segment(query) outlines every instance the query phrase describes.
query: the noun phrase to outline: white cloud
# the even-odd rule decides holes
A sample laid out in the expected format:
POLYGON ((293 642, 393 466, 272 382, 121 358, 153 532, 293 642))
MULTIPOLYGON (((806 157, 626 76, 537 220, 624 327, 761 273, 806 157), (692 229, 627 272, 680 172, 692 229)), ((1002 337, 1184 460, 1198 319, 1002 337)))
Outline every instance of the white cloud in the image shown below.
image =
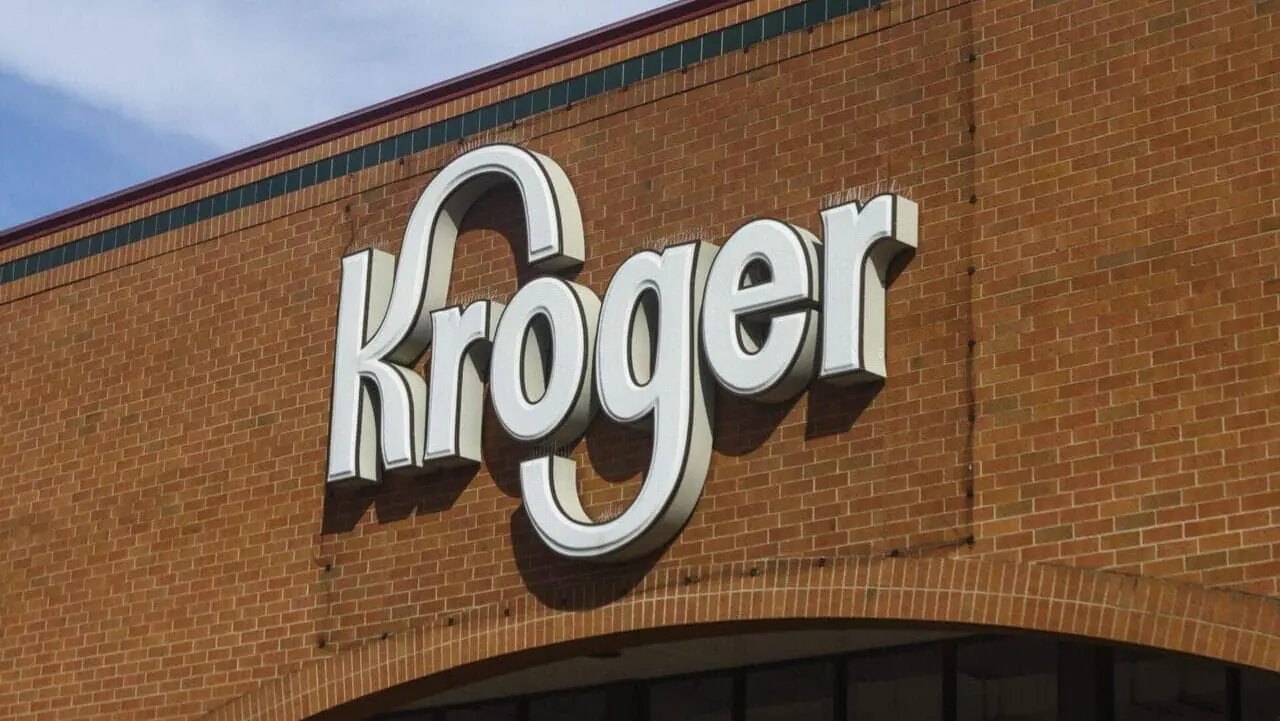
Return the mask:
POLYGON ((0 67, 34 83, 54 88, 162 131, 183 134, 231 151, 431 84, 664 4, 657 0, 403 0, 253 2, 247 0, 7 0, 0 25, 0 67))

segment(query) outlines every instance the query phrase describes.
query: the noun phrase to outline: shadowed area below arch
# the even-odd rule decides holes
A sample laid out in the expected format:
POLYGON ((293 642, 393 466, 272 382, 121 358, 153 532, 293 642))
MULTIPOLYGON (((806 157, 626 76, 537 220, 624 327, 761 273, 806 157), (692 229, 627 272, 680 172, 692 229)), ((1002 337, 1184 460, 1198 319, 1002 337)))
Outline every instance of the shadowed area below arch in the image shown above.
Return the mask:
MULTIPOLYGON (((712 569, 657 568, 626 597, 610 605, 573 612, 557 611, 528 596, 482 608, 384 640, 372 640, 274 681, 204 716, 213 721, 282 721, 358 719, 432 693, 502 673, 588 653, 663 639, 674 631, 684 635, 766 629, 797 621, 864 621, 954 625, 1031 630, 1187 653, 1280 672, 1280 602, 1240 593, 1106 572, 1051 566, 1028 566, 946 558, 781 559, 712 569)), ((586 583, 570 594, 599 593, 586 583)))

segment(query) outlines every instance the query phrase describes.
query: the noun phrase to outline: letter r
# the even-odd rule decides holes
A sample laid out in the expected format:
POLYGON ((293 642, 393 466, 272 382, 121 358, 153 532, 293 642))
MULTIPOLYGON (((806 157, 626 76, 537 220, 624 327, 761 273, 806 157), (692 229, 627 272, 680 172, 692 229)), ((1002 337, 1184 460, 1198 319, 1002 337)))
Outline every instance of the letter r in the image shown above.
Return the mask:
POLYGON ((898 195, 888 194, 874 197, 865 204, 851 203, 828 209, 821 213, 824 230, 822 329, 820 377, 839 384, 882 379, 887 376, 886 351, 886 295, 889 282, 888 272, 894 257, 917 248, 918 208, 914 202, 898 195))

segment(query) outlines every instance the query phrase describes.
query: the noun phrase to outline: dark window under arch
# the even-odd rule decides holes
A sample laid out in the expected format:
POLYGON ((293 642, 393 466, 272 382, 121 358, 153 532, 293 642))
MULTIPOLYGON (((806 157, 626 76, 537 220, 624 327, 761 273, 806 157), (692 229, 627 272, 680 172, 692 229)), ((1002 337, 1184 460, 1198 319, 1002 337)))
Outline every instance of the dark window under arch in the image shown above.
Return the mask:
POLYGON ((1280 717, 1280 674, 1233 666, 1207 659, 1143 649, 1122 648, 1039 636, 973 636, 971 637, 671 677, 635 680, 447 708, 398 711, 376 717, 377 721, 1210 721, 1277 721, 1280 717))

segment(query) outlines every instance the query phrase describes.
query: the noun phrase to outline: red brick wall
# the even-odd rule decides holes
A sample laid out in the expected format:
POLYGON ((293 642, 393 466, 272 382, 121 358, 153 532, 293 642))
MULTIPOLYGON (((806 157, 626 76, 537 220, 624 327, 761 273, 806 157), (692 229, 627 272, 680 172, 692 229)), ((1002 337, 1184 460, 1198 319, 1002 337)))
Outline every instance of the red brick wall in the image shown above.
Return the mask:
POLYGON ((980 277, 975 316, 982 347, 979 371, 984 412, 979 441, 978 549, 1018 562, 1069 563, 1276 595, 1280 592, 1280 221, 1280 145, 1280 64, 1274 3, 1173 2, 1038 3, 989 3, 974 19, 982 30, 979 110, 980 277))
MULTIPOLYGON (((9 471, 0 508, 0 706, 13 718, 296 718, 394 683, 367 661, 379 642, 462 631, 512 650, 563 638, 712 618, 817 615, 985 622, 1127 639, 1127 624, 1098 622, 1121 607, 1157 618, 1148 642, 1280 669, 1280 432, 1280 210, 1277 206, 1277 18, 1274 3, 1246 1, 892 0, 885 7, 705 63, 698 69, 534 119, 513 131, 527 145, 559 161, 575 184, 587 229, 587 263, 577 278, 598 292, 632 250, 693 229, 718 242, 751 217, 779 216, 815 231, 825 194, 891 183, 921 205, 921 248, 890 291, 890 381, 877 392, 819 386, 793 404, 770 408, 718 397, 715 459, 705 493, 689 526, 659 558, 586 573, 542 549, 521 512, 514 466, 525 452, 487 423, 484 467, 328 493, 323 484, 330 359, 340 256, 367 244, 394 251, 415 197, 452 151, 431 150, 397 169, 339 181, 321 202, 288 206, 258 223, 0 304, 8 382, 0 404, 0 455, 9 471), (774 588, 826 589, 825 601, 763 594, 759 606, 703 606, 638 622, 615 611, 699 585, 728 599, 756 570, 774 588), (1041 596, 1100 610, 1078 612, 1008 611, 1041 596), (506 622, 559 618, 572 631, 506 632, 506 622), (1144 575, 1156 592, 1115 585, 1116 573, 1144 575), (311 693, 337 677, 355 679, 339 692, 311 693), (289 693, 308 700, 263 711, 289 693)), ((480 203, 460 241, 453 292, 509 295, 528 271, 512 261, 523 232, 514 192, 498 191, 480 203)), ((596 423, 575 450, 589 512, 606 514, 634 495, 649 452, 645 435, 596 423)), ((458 657, 432 656, 431 670, 457 665, 458 657)))

